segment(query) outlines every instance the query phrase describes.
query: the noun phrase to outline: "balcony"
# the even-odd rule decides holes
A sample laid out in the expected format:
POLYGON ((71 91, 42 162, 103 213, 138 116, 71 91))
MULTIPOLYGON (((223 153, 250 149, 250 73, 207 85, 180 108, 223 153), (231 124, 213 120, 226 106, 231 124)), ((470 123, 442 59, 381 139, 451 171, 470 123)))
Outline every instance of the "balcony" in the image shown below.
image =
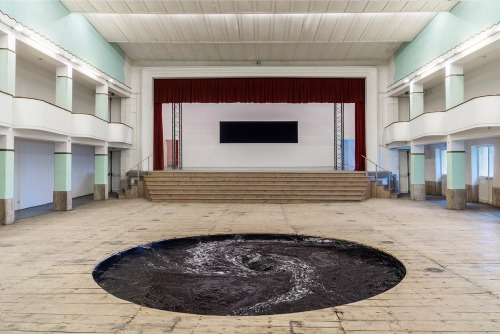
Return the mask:
POLYGON ((432 138, 439 138, 440 141, 446 140, 446 136, 451 135, 456 140, 461 140, 474 139, 484 137, 498 136, 500 133, 500 95, 476 97, 472 99, 446 111, 432 112, 422 114, 411 120, 406 122, 398 122, 391 124, 385 128, 385 145, 397 145, 401 143, 419 140, 423 141, 427 140, 433 142, 432 138))
POLYGON ((109 142, 116 146, 128 147, 132 144, 133 136, 133 129, 125 124, 117 123, 110 123, 91 114, 78 113, 74 113, 44 101, 36 99, 20 97, 13 98, 8 95, 0 94, 0 105, 6 105, 12 99, 12 113, 0 113, 0 126, 5 122, 9 128, 12 124, 12 127, 17 130, 30 130, 30 132, 35 138, 37 133, 42 136, 51 135, 60 135, 101 142, 109 142), (14 119, 9 123, 9 115, 14 119))

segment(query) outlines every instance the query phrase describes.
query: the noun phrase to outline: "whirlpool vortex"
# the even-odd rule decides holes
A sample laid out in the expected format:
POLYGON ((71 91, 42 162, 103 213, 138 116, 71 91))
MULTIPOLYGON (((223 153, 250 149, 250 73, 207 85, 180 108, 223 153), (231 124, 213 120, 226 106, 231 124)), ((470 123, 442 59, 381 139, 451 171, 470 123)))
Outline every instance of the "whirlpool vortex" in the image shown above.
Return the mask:
POLYGON ((243 316, 291 313, 318 309, 350 303, 371 297, 391 289, 404 278, 406 271, 402 263, 388 254, 360 244, 336 239, 290 235, 247 234, 243 235, 227 235, 205 236, 165 240, 139 246, 114 254, 97 265, 93 272, 94 279, 104 290, 121 299, 152 308, 177 312, 205 315, 226 315, 243 316))

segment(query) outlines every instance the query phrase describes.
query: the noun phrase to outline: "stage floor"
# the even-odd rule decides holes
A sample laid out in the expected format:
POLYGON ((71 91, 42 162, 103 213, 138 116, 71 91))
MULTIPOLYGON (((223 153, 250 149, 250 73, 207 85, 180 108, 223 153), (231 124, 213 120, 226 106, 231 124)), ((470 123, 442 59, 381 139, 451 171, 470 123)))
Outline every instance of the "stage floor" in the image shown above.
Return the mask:
POLYGON ((416 202, 405 199, 392 200, 372 199, 359 203, 307 204, 186 204, 152 203, 143 199, 125 200, 111 199, 105 202, 94 202, 82 205, 69 212, 56 212, 20 220, 14 225, 0 227, 0 333, 203 333, 231 333, 341 334, 442 333, 500 333, 500 230, 499 209, 477 204, 464 211, 447 211, 439 200, 416 202), (230 233, 269 233, 300 234, 344 239, 376 247, 398 258, 406 266, 407 276, 393 289, 372 298, 347 305, 307 312, 272 316, 240 317, 198 316, 150 309, 115 298, 99 287, 92 278, 92 270, 99 261, 113 253, 136 245, 167 238, 230 233))

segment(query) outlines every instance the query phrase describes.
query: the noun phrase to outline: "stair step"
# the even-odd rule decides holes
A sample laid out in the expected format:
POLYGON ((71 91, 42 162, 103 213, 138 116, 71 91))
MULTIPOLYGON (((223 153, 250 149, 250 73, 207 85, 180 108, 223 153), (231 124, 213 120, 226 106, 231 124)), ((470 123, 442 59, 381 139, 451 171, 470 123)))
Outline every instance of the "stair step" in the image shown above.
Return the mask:
POLYGON ((196 172, 155 172, 145 178, 149 196, 153 202, 191 202, 214 203, 314 203, 360 201, 364 200, 369 187, 370 178, 359 172, 331 173, 316 172, 308 173, 284 172, 208 172, 204 173, 196 172))

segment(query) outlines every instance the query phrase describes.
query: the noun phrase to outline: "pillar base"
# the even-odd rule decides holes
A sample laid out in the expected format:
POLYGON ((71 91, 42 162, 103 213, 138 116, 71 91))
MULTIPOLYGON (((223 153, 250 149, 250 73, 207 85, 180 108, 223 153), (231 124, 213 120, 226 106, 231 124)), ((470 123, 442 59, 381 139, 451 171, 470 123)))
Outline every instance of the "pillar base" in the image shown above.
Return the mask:
POLYGON ((500 207, 500 188, 493 187, 492 192, 492 205, 496 207, 500 207))
POLYGON ((425 201, 426 199, 426 188, 425 184, 411 184, 410 187, 410 196, 411 200, 420 201, 425 201))
POLYGON ((72 209, 72 202, 71 191, 54 191, 53 194, 53 210, 56 211, 68 211, 72 209))
POLYGON ((447 189, 446 196, 446 205, 447 209, 456 210, 462 210, 466 209, 467 205, 467 190, 465 189, 447 189))
POLYGON ((12 198, 10 199, 0 199, 0 225, 7 225, 14 224, 15 220, 14 199, 12 198))
POLYGON ((94 200, 97 201, 107 200, 108 198, 108 185, 106 184, 95 184, 94 187, 94 200))

